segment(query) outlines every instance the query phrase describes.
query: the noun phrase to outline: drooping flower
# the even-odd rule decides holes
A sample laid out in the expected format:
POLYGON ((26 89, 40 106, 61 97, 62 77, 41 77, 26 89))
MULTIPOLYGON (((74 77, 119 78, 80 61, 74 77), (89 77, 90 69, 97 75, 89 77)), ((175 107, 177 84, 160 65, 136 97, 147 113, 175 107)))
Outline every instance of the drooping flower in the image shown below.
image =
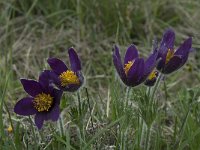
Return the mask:
POLYGON ((158 70, 164 74, 168 74, 173 72, 177 70, 183 66, 186 62, 187 61, 190 50, 192 50, 192 38, 190 37, 182 43, 178 49, 176 51, 174 48, 175 34, 173 30, 171 29, 167 29, 163 35, 160 45, 158 57, 159 61, 157 67, 158 70))
POLYGON ((129 46, 126 52, 124 60, 124 63, 122 63, 121 58, 119 51, 119 49, 116 45, 114 48, 113 57, 113 61, 116 69, 120 77, 124 84, 125 84, 128 86, 129 86, 133 87, 138 85, 145 81, 146 79, 155 67, 156 63, 157 54, 157 50, 155 49, 152 54, 148 57, 146 61, 142 58, 139 58, 138 50, 136 48, 134 44, 133 44, 129 46))
POLYGON ((59 117, 60 111, 59 105, 62 94, 62 91, 54 88, 50 85, 49 84, 49 75, 48 71, 44 71, 40 74, 38 82, 34 80, 26 79, 21 79, 21 82, 25 91, 29 94, 29 96, 24 98, 17 102, 14 108, 14 112, 20 115, 27 116, 31 115, 35 115, 35 123, 39 130, 40 129, 41 129, 43 125, 43 122, 47 120, 57 121, 59 117))
POLYGON ((147 86, 154 86, 155 83, 159 74, 157 70, 155 68, 149 75, 145 81, 144 84, 147 86))
POLYGON ((68 69, 64 62, 59 59, 55 58, 49 58, 47 61, 50 66, 52 70, 51 72, 50 70, 51 79, 52 79, 54 84, 59 88, 64 91, 74 92, 80 88, 84 81, 84 78, 81 72, 81 63, 79 58, 77 54, 73 48, 70 48, 68 51, 71 67, 71 69, 68 69))

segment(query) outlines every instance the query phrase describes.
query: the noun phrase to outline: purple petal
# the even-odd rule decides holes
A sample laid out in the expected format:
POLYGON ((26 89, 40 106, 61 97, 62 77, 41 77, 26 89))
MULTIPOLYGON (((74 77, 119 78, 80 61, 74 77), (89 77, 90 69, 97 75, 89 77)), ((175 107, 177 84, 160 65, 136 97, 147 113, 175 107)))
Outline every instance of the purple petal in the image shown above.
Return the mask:
POLYGON ((49 58, 47 61, 51 68, 56 74, 60 74, 68 70, 68 69, 64 62, 59 59, 55 58, 49 58))
POLYGON ((50 75, 51 71, 49 70, 45 70, 42 72, 41 73, 39 77, 39 82, 43 89, 46 93, 52 93, 50 92, 54 89, 53 88, 51 85, 51 80, 50 75))
POLYGON ((166 65, 163 71, 164 74, 168 74, 173 72, 180 68, 182 65, 182 60, 180 56, 176 56, 172 57, 168 63, 166 65))
POLYGON ((79 58, 77 54, 74 49, 75 48, 70 48, 68 51, 69 56, 70 60, 71 67, 72 71, 76 72, 81 70, 81 63, 79 58))
POLYGON ((179 55, 183 57, 184 57, 189 54, 190 51, 192 47, 192 38, 191 37, 189 38, 183 42, 179 48, 177 50, 174 55, 179 55))
POLYGON ((155 37, 153 41, 153 52, 158 51, 158 41, 156 37, 155 37))
POLYGON ((24 98, 17 102, 14 108, 14 112, 20 115, 22 115, 26 116, 35 114, 37 111, 34 107, 33 104, 33 98, 29 97, 25 97, 27 98, 24 98))
POLYGON ((131 67, 129 71, 127 76, 128 80, 128 83, 130 83, 130 85, 135 86, 139 84, 140 84, 140 80, 143 78, 144 72, 144 68, 145 64, 144 63, 144 59, 140 58, 136 58, 133 65, 131 67))
POLYGON ((59 117, 60 113, 60 110, 59 105, 55 105, 51 110, 50 112, 46 113, 46 120, 50 120, 51 119, 53 121, 57 121, 59 117))
POLYGON ((50 73, 49 71, 50 83, 52 83, 58 86, 61 85, 60 78, 59 80, 59 75, 54 72, 51 71, 50 73))
POLYGON ((38 81, 25 79, 20 79, 21 82, 25 91, 30 95, 33 97, 34 97, 38 94, 43 92, 43 90, 40 84, 41 83, 36 82, 38 81))
POLYGON ((159 59, 158 60, 157 67, 156 65, 157 70, 162 71, 165 66, 165 60, 161 58, 159 59))
POLYGON ((146 86, 154 86, 155 83, 157 78, 153 78, 152 80, 147 79, 144 83, 146 86))
POLYGON ((138 58, 138 51, 134 44, 131 44, 128 48, 126 52, 124 60, 124 64, 127 64, 129 60, 130 61, 131 61, 135 59, 136 58, 138 58))
POLYGON ((172 49, 174 48, 175 34, 173 30, 171 29, 167 29, 169 30, 166 30, 164 34, 163 35, 163 36, 160 46, 158 57, 163 57, 161 58, 165 60, 168 50, 168 49, 172 49))
POLYGON ((35 116, 35 123, 38 129, 41 129, 43 125, 44 121, 46 118, 46 114, 44 113, 40 113, 38 112, 35 116))
POLYGON ((61 97, 63 92, 61 90, 53 89, 53 92, 51 94, 54 99, 55 103, 53 104, 59 105, 60 103, 61 97))
MULTIPOLYGON (((116 45, 114 45, 114 50, 113 54, 117 56, 115 57, 119 58, 117 59, 121 61, 121 58, 119 51, 119 47, 116 45)), ((121 62, 121 63, 122 63, 123 62, 121 62)))
POLYGON ((117 52, 114 52, 113 55, 113 62, 116 69, 120 77, 125 84, 126 82, 126 78, 127 80, 126 76, 122 63, 116 55, 115 53, 117 52))
POLYGON ((163 36, 160 46, 161 44, 161 48, 163 46, 168 48, 169 49, 173 49, 174 45, 175 38, 175 34, 173 30, 171 29, 167 29, 163 35, 163 36))
POLYGON ((145 62, 145 66, 144 75, 145 77, 149 75, 155 67, 156 63, 156 61, 158 53, 157 51, 154 51, 153 54, 151 54, 145 62))

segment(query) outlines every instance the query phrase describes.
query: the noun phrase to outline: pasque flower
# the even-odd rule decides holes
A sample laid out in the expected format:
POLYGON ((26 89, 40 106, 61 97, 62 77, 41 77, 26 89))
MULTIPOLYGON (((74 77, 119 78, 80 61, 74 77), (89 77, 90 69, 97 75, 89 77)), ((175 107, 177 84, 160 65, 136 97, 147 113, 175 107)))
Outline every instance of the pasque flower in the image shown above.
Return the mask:
POLYGON ((173 30, 171 29, 167 29, 163 35, 160 45, 158 57, 159 61, 157 67, 158 70, 164 74, 168 74, 173 72, 177 70, 183 66, 186 62, 188 58, 189 53, 192 48, 192 38, 190 37, 182 43, 178 49, 176 51, 174 48, 175 34, 173 30))
POLYGON ((81 63, 79 58, 77 54, 73 48, 70 48, 68 51, 71 67, 71 69, 68 69, 64 62, 57 58, 49 58, 47 61, 50 66, 52 70, 51 72, 50 70, 50 77, 55 85, 59 88, 64 91, 68 91, 73 92, 79 89, 83 83, 84 79, 84 78, 81 72, 81 63))
POLYGON ((39 77, 39 81, 32 80, 26 79, 21 79, 21 82, 25 91, 29 94, 29 96, 24 98, 17 102, 14 108, 14 112, 20 115, 27 116, 31 115, 35 115, 35 123, 38 128, 42 128, 43 124, 44 121, 48 120, 57 121, 59 117, 60 111, 59 107, 60 101, 62 95, 62 91, 54 88, 50 85, 49 84, 49 76, 48 71, 43 71, 39 77))
POLYGON ((159 74, 157 70, 155 68, 149 75, 145 81, 144 84, 147 86, 154 86, 155 83, 159 74))
POLYGON ((145 81, 146 79, 153 70, 155 68, 157 55, 157 50, 155 49, 151 55, 146 59, 146 62, 143 58, 139 58, 138 50, 136 48, 134 44, 133 44, 128 47, 128 48, 125 55, 124 61, 122 64, 121 57, 119 51, 119 49, 116 45, 114 48, 113 57, 113 61, 116 69, 120 77, 124 84, 125 84, 128 86, 129 86, 133 87, 138 85, 145 81))

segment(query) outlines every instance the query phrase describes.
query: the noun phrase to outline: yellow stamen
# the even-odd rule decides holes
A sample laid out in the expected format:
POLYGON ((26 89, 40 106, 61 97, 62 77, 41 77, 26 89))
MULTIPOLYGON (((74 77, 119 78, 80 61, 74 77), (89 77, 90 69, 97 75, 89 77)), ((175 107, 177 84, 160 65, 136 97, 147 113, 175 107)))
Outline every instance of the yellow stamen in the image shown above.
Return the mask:
POLYGON ((59 78, 61 82, 61 86, 64 87, 70 84, 79 84, 80 83, 79 80, 78 76, 75 74, 75 72, 67 70, 68 71, 63 72, 59 77, 59 78))
POLYGON ((174 55, 174 50, 172 49, 168 49, 168 50, 167 54, 165 63, 166 65, 169 61, 174 55))
POLYGON ((10 134, 13 130, 12 126, 10 125, 7 129, 7 130, 10 134))
POLYGON ((53 96, 52 98, 50 94, 41 93, 41 94, 36 95, 36 96, 33 101, 34 106, 37 110, 37 111, 41 112, 44 111, 48 111, 51 107, 53 103, 53 96))
POLYGON ((126 76, 127 75, 129 70, 130 70, 131 66, 133 65, 134 61, 128 61, 127 65, 126 63, 124 69, 125 71, 126 76))
POLYGON ((155 69, 149 74, 148 79, 149 80, 151 80, 157 77, 158 73, 155 69))

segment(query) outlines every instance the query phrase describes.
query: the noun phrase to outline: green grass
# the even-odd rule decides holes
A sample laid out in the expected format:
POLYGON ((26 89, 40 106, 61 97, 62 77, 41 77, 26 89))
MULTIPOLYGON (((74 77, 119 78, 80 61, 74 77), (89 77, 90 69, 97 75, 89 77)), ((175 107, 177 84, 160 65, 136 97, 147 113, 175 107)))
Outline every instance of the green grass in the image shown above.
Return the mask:
POLYGON ((200 95, 200 77, 199 73, 200 65, 200 40, 200 19, 200 4, 194 0, 171 0, 167 1, 155 0, 151 0, 147 1, 143 0, 103 0, 99 1, 95 0, 50 0, 46 1, 36 0, 0 0, 1 13, 0 18, 0 150, 17 149, 86 149, 153 149, 157 150, 164 149, 183 149, 196 150, 200 149, 199 141, 200 137, 199 117, 200 113, 199 105, 200 95), (128 89, 122 85, 116 74, 112 61, 112 45, 116 43, 120 46, 122 55, 130 43, 136 44, 139 49, 141 55, 147 57, 152 48, 152 40, 156 36, 160 39, 164 30, 171 26, 176 32, 176 47, 189 36, 193 36, 193 47, 197 50, 190 55, 188 63, 181 70, 166 77, 165 83, 162 81, 154 96, 156 103, 152 109, 144 86, 128 89), (26 95, 19 81, 20 78, 28 78, 37 79, 41 70, 48 69, 47 58, 51 56, 57 57, 68 63, 67 49, 72 46, 75 47, 82 61, 83 71, 86 81, 83 88, 77 93, 65 93, 61 103, 62 113, 59 121, 55 123, 50 122, 46 122, 42 130, 38 131, 33 122, 33 117, 25 117, 16 115, 13 111, 15 103, 26 95), (13 125, 13 132, 9 134, 7 130, 9 125, 13 125), (78 97, 81 102, 81 114, 78 106, 78 97), (148 130, 148 126, 152 127, 148 130), (147 136, 147 132, 151 133, 147 136))

